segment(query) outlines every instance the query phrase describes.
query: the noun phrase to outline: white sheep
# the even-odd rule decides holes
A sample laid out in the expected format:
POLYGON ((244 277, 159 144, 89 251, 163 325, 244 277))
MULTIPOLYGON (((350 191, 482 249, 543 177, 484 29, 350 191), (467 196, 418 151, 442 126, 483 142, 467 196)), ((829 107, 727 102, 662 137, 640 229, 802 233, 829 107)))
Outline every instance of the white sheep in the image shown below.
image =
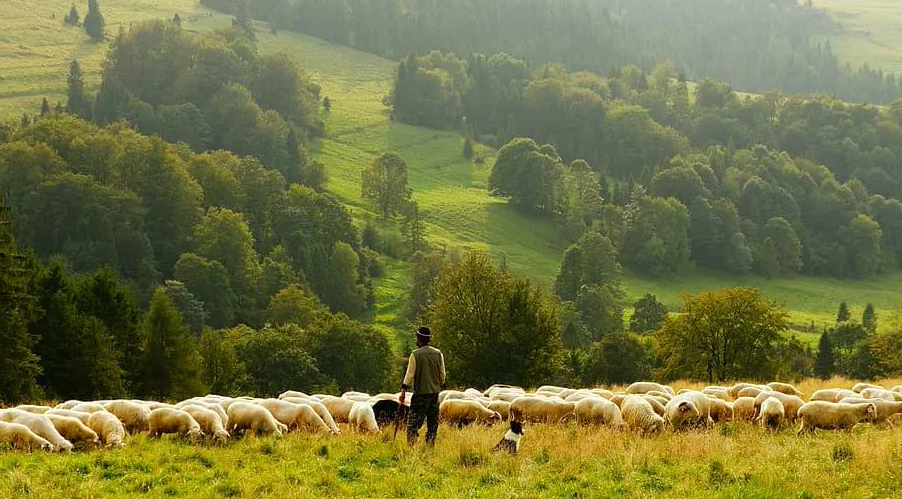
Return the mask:
POLYGON ((124 426, 116 416, 106 411, 99 411, 92 413, 88 421, 87 426, 96 432, 106 447, 119 447, 124 446, 124 441, 126 433, 124 426))
POLYGON ((349 423, 358 431, 374 433, 379 431, 379 429, 372 406, 367 402, 355 402, 352 407, 349 413, 349 423))
POLYGON ((668 386, 653 382, 644 381, 642 382, 637 382, 633 383, 627 387, 626 392, 628 394, 642 394, 647 393, 650 391, 659 391, 669 393, 675 395, 673 389, 668 386))
POLYGON ((500 414, 483 406, 482 404, 475 400, 455 399, 447 399, 439 405, 439 416, 440 420, 450 423, 454 423, 461 426, 475 422, 493 423, 497 421, 499 422, 503 419, 500 414))
POLYGON ((320 401, 326 408, 336 422, 348 423, 351 409, 356 402, 355 401, 343 398, 330 396, 322 399, 320 401))
POLYGON ((889 401, 895 401, 896 399, 892 391, 881 388, 877 388, 869 387, 865 388, 859 392, 860 396, 864 398, 872 398, 877 399, 877 398, 889 401))
MULTIPOLYGON (((652 391, 646 392, 645 395, 656 396, 654 397, 662 398, 668 401, 674 396, 667 392, 658 391, 653 389, 652 391)), ((613 396, 613 392, 608 391, 610 394, 610 396, 604 398, 610 399, 613 396)))
POLYGON ((623 400, 620 406, 622 418, 627 426, 632 429, 637 430, 644 434, 652 434, 661 432, 665 425, 665 420, 661 416, 657 415, 652 407, 644 397, 637 395, 628 395, 623 400))
POLYGON ((82 403, 82 401, 78 400, 71 399, 64 402, 60 403, 55 406, 54 405, 54 409, 62 409, 69 410, 76 405, 82 403))
POLYGON ((43 414, 52 408, 51 407, 42 405, 20 405, 13 408, 15 409, 22 410, 28 412, 39 414, 43 414))
MULTIPOLYGON (((689 390, 677 395, 668 402, 667 406, 671 406, 677 400, 683 401, 684 400, 691 401, 694 405, 698 413, 695 417, 687 416, 689 420, 685 422, 681 420, 678 425, 674 424, 676 429, 686 424, 693 426, 706 426, 710 427, 713 423, 713 419, 710 417, 712 404, 712 399, 699 391, 689 390)), ((670 409, 666 412, 670 415, 670 409)))
POLYGON ((763 389, 760 387, 752 386, 748 386, 741 389, 737 392, 737 398, 745 397, 749 397, 753 398, 763 392, 772 390, 768 389, 763 389))
POLYGON ((89 445, 96 445, 101 442, 97 434, 80 420, 76 418, 57 414, 43 413, 51 422, 56 430, 67 440, 74 443, 80 442, 84 442, 89 445))
POLYGON ((340 434, 341 430, 337 425, 328 408, 318 400, 310 398, 306 399, 293 397, 286 397, 283 401, 297 404, 310 406, 329 428, 333 434, 340 434))
POLYGON ((214 411, 219 417, 224 428, 228 427, 228 417, 226 411, 218 402, 220 399, 208 396, 201 398, 194 398, 183 401, 175 405, 175 407, 181 409, 185 406, 190 405, 196 405, 214 411))
POLYGON ((53 414, 75 418, 79 420, 87 426, 91 413, 80 412, 67 409, 54 409, 49 410, 43 414, 48 415, 53 414))
POLYGON ((898 414, 902 414, 902 401, 895 401, 891 402, 883 399, 868 399, 861 397, 846 397, 839 402, 844 403, 856 404, 865 403, 873 403, 876 408, 876 416, 871 420, 875 423, 881 423, 885 422, 890 418, 898 414))
POLYGON ((858 396, 858 393, 850 390, 835 388, 829 389, 821 389, 814 392, 809 399, 809 401, 823 401, 834 402, 849 396, 858 396))
POLYGON ((559 422, 567 416, 573 414, 575 407, 575 403, 571 402, 565 402, 559 398, 555 399, 536 396, 522 396, 511 402, 510 409, 510 418, 517 421, 539 421, 551 423, 555 423, 559 422))
POLYGON ((298 404, 276 399, 265 399, 256 403, 264 407, 271 412, 276 419, 287 426, 289 430, 303 428, 315 432, 333 433, 331 429, 310 405, 298 404))
POLYGON ((702 390, 701 392, 706 395, 726 401, 732 401, 733 399, 726 390, 720 388, 708 387, 702 390))
POLYGON ((279 395, 277 399, 283 399, 288 397, 303 398, 309 398, 309 396, 302 392, 291 390, 287 390, 279 395))
POLYGON ((114 415, 121 421, 127 432, 132 433, 142 431, 147 431, 149 428, 149 419, 151 411, 147 406, 127 400, 114 400, 103 404, 106 410, 114 415))
POLYGON ((710 410, 709 414, 712 420, 716 423, 729 421, 733 419, 733 403, 716 398, 711 398, 710 403, 710 410))
POLYGON ((601 397, 595 396, 596 397, 585 398, 576 402, 575 411, 577 421, 581 423, 589 423, 607 425, 617 428, 624 427, 624 423, 620 408, 615 404, 601 397))
POLYGON ((761 393, 755 397, 755 403, 756 415, 760 413, 760 407, 765 400, 770 397, 775 397, 784 405, 785 417, 789 422, 793 422, 797 419, 799 410, 806 402, 799 397, 794 395, 788 395, 780 392, 772 391, 767 391, 761 393))
POLYGON ((95 402, 82 402, 73 406, 69 409, 80 412, 92 413, 106 410, 102 404, 95 402))
POLYGON ((665 407, 665 420, 675 429, 696 426, 701 419, 701 412, 688 391, 677 395, 669 401, 665 407))
POLYGON ((27 426, 17 423, 9 423, 4 421, 0 421, 0 442, 8 442, 15 448, 23 450, 39 449, 42 450, 53 451, 54 447, 50 442, 31 431, 27 426))
POLYGON ((669 400, 653 396, 646 394, 639 394, 642 396, 651 404, 656 413, 660 416, 664 417, 666 412, 665 408, 667 403, 669 403, 669 400))
POLYGON ((501 400, 491 400, 484 404, 486 408, 490 410, 498 413, 501 417, 503 421, 508 421, 510 416, 510 402, 505 401, 501 400))
POLYGON ((805 394, 796 389, 792 384, 785 383, 779 382, 774 381, 767 384, 770 390, 778 392, 789 395, 793 395, 803 397, 805 394))
POLYGON ((783 423, 785 416, 785 410, 782 402, 775 397, 771 396, 766 399, 761 405, 759 414, 757 420, 764 426, 772 430, 778 429, 783 423))
POLYGON ((190 413, 179 409, 163 408, 158 408, 151 411, 148 420, 148 433, 149 437, 159 437, 165 434, 175 434, 181 437, 196 440, 204 436, 203 432, 198 422, 194 419, 190 413))
POLYGON ((752 421, 756 418, 755 411, 755 399, 752 397, 740 397, 733 401, 732 409, 734 420, 743 421, 752 421))
POLYGON ((180 408, 184 411, 191 415, 200 426, 205 435, 217 440, 221 444, 225 444, 231 435, 226 431, 221 418, 217 412, 204 406, 197 404, 188 404, 180 408))
POLYGON ((813 401, 803 405, 799 411, 799 416, 802 422, 798 431, 799 435, 812 432, 816 429, 850 429, 863 420, 876 418, 876 406, 872 403, 849 404, 820 401, 813 401))
POLYGON ((276 420, 270 411, 259 405, 241 400, 230 404, 227 411, 231 433, 251 431, 257 434, 272 434, 280 437, 289 430, 287 426, 276 420))
POLYGON ((48 441, 53 446, 53 450, 61 452, 69 452, 73 447, 72 443, 65 439, 56 429, 48 417, 43 414, 37 414, 15 409, 8 409, 0 412, 0 420, 9 423, 16 423, 21 424, 27 427, 38 436, 48 441))
POLYGON ((874 388, 883 389, 883 387, 879 385, 867 383, 860 382, 853 385, 852 391, 857 393, 861 393, 865 389, 870 388, 874 388))

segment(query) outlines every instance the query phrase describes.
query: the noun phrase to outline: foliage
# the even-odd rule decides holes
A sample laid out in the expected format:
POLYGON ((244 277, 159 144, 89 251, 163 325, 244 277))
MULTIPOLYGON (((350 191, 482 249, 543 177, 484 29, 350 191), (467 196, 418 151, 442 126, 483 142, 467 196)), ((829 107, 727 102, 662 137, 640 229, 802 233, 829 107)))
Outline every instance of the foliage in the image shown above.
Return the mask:
POLYGON ((553 378, 559 368, 561 344, 558 311, 542 289, 532 285, 528 279, 516 278, 507 271, 494 265, 488 255, 472 252, 459 263, 450 265, 439 278, 428 316, 431 328, 436 334, 435 345, 443 351, 450 379, 456 384, 481 386, 503 381, 532 387, 553 378))
POLYGON ((823 379, 827 379, 831 377, 835 370, 835 356, 833 346, 829 336, 826 331, 821 335, 818 345, 818 350, 814 370, 814 374, 823 379))
POLYGON ((665 363, 662 374, 668 377, 687 377, 720 382, 733 379, 763 379, 771 377, 778 367, 777 350, 782 341, 781 333, 788 328, 787 312, 753 288, 726 288, 717 291, 702 293, 693 297, 685 296, 682 314, 668 318, 656 335, 665 363))
POLYGON ((641 334, 657 331, 661 325, 668 317, 668 309, 664 304, 657 300, 656 296, 647 292, 643 297, 636 301, 633 306, 634 310, 630 318, 630 332, 634 334, 641 334))
POLYGON ((650 356, 644 345, 633 337, 622 332, 605 335, 599 342, 594 343, 588 351, 587 359, 581 377, 584 383, 591 385, 599 383, 623 385, 649 378, 651 374, 650 356))
POLYGON ((173 303, 162 287, 157 287, 144 320, 145 339, 142 366, 143 374, 141 388, 141 393, 160 398, 170 396, 181 398, 197 395, 200 390, 199 375, 199 359, 189 333, 173 303))
POLYGON ((303 332, 298 325, 287 324, 279 327, 268 326, 256 331, 250 330, 242 337, 236 347, 236 354, 244 367, 247 377, 243 388, 261 396, 273 397, 286 390, 291 389, 309 392, 321 386, 322 379, 315 360, 305 348, 303 332))
POLYGON ((370 166, 362 172, 362 196, 375 203, 381 212, 384 219, 394 215, 398 212, 402 211, 410 196, 410 192, 407 185, 407 165, 399 156, 393 153, 384 153, 376 158, 370 166))
POLYGON ((95 43, 104 39, 105 22, 104 18, 99 8, 98 0, 88 0, 88 11, 84 18, 84 27, 87 33, 95 43))
POLYGON ((396 387, 399 375, 396 371, 395 357, 385 335, 371 326, 353 320, 342 314, 337 314, 318 321, 309 329, 306 340, 309 350, 316 360, 322 376, 340 391, 356 390, 371 393, 375 393, 396 387))
POLYGON ((67 82, 67 110, 71 113, 83 118, 89 119, 91 116, 91 105, 85 93, 83 73, 77 60, 73 59, 70 64, 67 82))
POLYGON ((317 318, 327 313, 325 307, 310 290, 296 284, 292 284, 275 293, 270 300, 267 312, 268 323, 278 326, 289 323, 296 324, 305 328, 315 322, 317 318))

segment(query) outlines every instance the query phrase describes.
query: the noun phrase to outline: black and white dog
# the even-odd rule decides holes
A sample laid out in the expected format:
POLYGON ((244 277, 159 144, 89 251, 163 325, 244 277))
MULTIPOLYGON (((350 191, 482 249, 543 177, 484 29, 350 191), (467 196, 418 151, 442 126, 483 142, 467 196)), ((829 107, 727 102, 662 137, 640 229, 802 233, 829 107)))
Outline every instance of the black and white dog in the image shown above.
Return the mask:
POLYGON ((511 420, 509 429, 504 436, 493 449, 493 451, 507 451, 511 453, 517 453, 519 449, 521 439, 525 432, 520 421, 511 420))

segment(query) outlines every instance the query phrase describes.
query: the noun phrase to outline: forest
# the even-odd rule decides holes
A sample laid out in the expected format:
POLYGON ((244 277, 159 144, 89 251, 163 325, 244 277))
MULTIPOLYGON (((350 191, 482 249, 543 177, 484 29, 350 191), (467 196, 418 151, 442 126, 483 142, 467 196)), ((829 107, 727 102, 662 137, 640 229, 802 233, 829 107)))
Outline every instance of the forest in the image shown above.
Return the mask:
POLYGON ((831 33, 836 24, 824 10, 792 0, 710 0, 637 2, 626 0, 589 1, 585 0, 509 0, 486 2, 479 0, 273 0, 201 0, 204 5, 230 14, 244 11, 278 29, 294 30, 397 60, 411 53, 420 54, 439 49, 465 58, 472 53, 509 53, 537 67, 547 63, 563 62, 571 71, 587 70, 604 75, 632 63, 647 71, 659 62, 672 61, 681 77, 695 81, 709 76, 748 92, 782 91, 789 93, 825 92, 849 101, 887 103, 902 97, 902 83, 895 75, 863 64, 858 68, 840 64, 829 43, 814 42, 816 35, 831 33))

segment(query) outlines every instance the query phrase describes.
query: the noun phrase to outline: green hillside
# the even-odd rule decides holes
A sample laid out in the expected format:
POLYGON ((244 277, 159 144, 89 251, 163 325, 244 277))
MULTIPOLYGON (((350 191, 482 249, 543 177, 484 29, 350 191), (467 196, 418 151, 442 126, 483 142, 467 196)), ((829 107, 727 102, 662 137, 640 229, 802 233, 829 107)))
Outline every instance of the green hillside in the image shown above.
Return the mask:
MULTIPOLYGON (((257 24, 260 52, 284 50, 297 59, 332 101, 332 112, 325 116, 330 137, 313 145, 313 155, 327 166, 328 188, 343 200, 360 223, 370 218, 387 233, 395 231, 391 223, 378 223, 377 213, 360 198, 360 170, 383 151, 397 152, 409 165, 414 198, 427 213, 428 240, 436 247, 485 250, 506 261, 511 270, 549 286, 553 280, 562 253, 568 244, 550 220, 522 214, 501 199, 490 196, 485 187, 492 159, 481 165, 464 161, 461 153, 463 140, 457 133, 421 128, 393 122, 382 100, 390 87, 393 61, 285 30, 273 35, 263 23, 257 24)), ((0 5, 0 67, 4 68, 0 90, 0 118, 38 112, 41 97, 46 95, 53 102, 64 97, 66 64, 73 57, 79 57, 88 78, 89 89, 95 87, 105 47, 91 44, 81 28, 63 27, 61 20, 70 3, 57 0, 41 2, 38 8, 26 0, 10 0, 0 5)), ((791 309, 794 323, 822 325, 833 321, 838 301, 847 300, 858 315, 866 302, 872 302, 882 315, 899 304, 902 272, 865 281, 844 281, 807 277, 765 279, 757 276, 739 277, 703 270, 687 270, 666 280, 654 280, 627 274, 626 287, 630 300, 651 291, 673 309, 679 306, 682 294, 729 285, 756 286, 791 309)), ((177 11, 188 29, 210 29, 230 25, 229 17, 208 11, 190 0, 111 0, 101 3, 110 33, 132 21, 157 17, 170 18, 177 11)), ((401 314, 407 286, 405 261, 386 261, 386 276, 376 281, 377 309, 374 320, 387 329, 399 332, 406 326, 401 314)), ((482 148, 476 151, 490 157, 492 151, 482 148)), ((816 340, 816 334, 804 334, 806 341, 816 340)))
POLYGON ((842 24, 842 30, 829 38, 834 51, 841 62, 851 64, 855 67, 865 61, 873 68, 881 69, 885 72, 902 73, 902 3, 895 0, 822 0, 814 2, 815 6, 826 9, 833 19, 842 24))

